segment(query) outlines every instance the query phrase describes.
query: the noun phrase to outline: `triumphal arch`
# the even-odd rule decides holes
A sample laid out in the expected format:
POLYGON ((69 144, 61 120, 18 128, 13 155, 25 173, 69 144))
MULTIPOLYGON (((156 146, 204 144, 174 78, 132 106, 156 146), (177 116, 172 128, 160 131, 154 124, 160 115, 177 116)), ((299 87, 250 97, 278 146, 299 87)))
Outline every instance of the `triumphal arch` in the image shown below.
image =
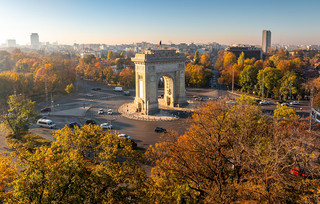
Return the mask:
POLYGON ((178 53, 174 50, 147 50, 142 54, 136 54, 132 60, 135 64, 136 97, 134 102, 139 113, 146 114, 155 114, 158 110, 158 84, 161 78, 164 82, 164 93, 162 97, 166 106, 173 107, 185 103, 186 98, 185 83, 185 55, 182 53, 178 53))

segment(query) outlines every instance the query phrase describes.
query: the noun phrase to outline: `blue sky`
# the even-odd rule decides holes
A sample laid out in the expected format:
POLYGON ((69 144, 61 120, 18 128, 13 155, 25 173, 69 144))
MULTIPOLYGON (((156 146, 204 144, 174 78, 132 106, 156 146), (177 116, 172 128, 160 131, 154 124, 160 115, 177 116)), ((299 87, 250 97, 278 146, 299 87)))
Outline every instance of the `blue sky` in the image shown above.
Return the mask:
POLYGON ((183 42, 190 43, 200 43, 217 42, 223 44, 243 43, 250 44, 261 44, 262 34, 264 28, 272 31, 272 44, 320 44, 320 0, 205 0, 199 1, 191 0, 87 0, 0 0, 0 45, 8 39, 16 39, 18 44, 30 44, 30 34, 34 32, 39 33, 41 42, 58 42, 62 44, 85 43, 99 43, 114 44, 131 43, 144 41, 156 43, 160 40, 164 43, 179 43, 183 42))

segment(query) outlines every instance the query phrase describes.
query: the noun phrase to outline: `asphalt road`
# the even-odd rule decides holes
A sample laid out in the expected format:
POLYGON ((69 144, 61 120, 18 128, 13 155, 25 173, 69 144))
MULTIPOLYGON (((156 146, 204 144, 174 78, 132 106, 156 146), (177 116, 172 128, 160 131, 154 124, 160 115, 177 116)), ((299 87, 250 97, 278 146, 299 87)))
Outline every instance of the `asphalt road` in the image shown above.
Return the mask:
MULTIPOLYGON (((175 131, 180 135, 184 133, 188 129, 189 125, 188 125, 190 118, 184 118, 174 121, 144 121, 129 119, 120 115, 117 111, 120 105, 134 101, 134 90, 130 90, 132 96, 124 96, 122 92, 114 92, 112 87, 107 86, 88 81, 81 81, 80 83, 78 92, 69 96, 54 99, 55 111, 63 111, 77 107, 92 106, 87 112, 85 116, 47 116, 57 124, 57 129, 63 128, 67 124, 74 122, 85 124, 85 121, 89 119, 93 119, 99 124, 107 122, 112 124, 113 127, 112 132, 128 134, 141 148, 146 148, 160 141, 162 133, 157 133, 153 130, 158 126, 168 130, 175 131), (103 107, 104 111, 112 108, 113 114, 111 115, 99 115, 98 110, 103 107), (100 87, 102 89, 98 91, 90 90, 96 87, 100 87), (92 96, 87 96, 88 92, 92 94, 92 96)), ((187 89, 186 92, 187 96, 187 100, 192 101, 193 108, 196 108, 203 101, 194 101, 194 96, 197 96, 205 98, 216 97, 227 97, 234 98, 239 96, 231 94, 225 90, 221 89, 187 89)), ((35 124, 31 129, 32 132, 52 141, 53 139, 52 134, 53 130, 37 127, 35 124)), ((303 101, 298 105, 292 106, 296 109, 297 113, 303 116, 308 116, 310 108, 309 107, 309 101, 303 101)), ((271 100, 271 104, 267 105, 261 106, 264 113, 272 115, 277 103, 271 100)), ((38 110, 47 106, 45 102, 38 104, 38 110)), ((161 90, 157 92, 161 95, 161 90)))

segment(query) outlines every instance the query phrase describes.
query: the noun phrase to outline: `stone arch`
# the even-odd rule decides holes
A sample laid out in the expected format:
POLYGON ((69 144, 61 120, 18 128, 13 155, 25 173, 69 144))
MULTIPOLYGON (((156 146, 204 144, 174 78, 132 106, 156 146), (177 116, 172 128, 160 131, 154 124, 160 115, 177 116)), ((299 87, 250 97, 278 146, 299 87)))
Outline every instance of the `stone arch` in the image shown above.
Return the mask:
POLYGON ((173 107, 174 105, 185 103, 185 70, 184 66, 185 62, 185 55, 182 53, 178 53, 174 50, 148 50, 143 54, 138 54, 131 60, 135 63, 136 83, 136 92, 135 103, 138 111, 144 114, 150 114, 154 113, 158 111, 158 81, 163 75, 166 81, 165 94, 165 98, 167 106, 173 107))

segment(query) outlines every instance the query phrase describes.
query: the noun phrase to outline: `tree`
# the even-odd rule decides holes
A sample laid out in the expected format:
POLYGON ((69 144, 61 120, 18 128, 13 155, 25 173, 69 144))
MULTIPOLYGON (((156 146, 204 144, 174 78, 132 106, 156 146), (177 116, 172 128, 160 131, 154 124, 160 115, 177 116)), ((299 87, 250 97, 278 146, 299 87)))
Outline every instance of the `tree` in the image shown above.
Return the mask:
POLYGON ((15 179, 17 172, 17 170, 9 157, 5 156, 2 152, 0 155, 0 202, 3 203, 9 195, 5 188, 6 188, 11 185, 11 182, 15 179))
POLYGON ((123 85, 128 88, 131 87, 133 87, 135 83, 135 74, 134 70, 128 67, 124 69, 120 72, 119 77, 119 82, 122 86, 123 85))
POLYGON ((201 55, 200 63, 206 68, 212 67, 211 66, 211 62, 210 55, 209 53, 205 53, 201 55))
POLYGON ((299 91, 299 83, 296 74, 293 72, 287 71, 281 79, 281 81, 280 92, 284 99, 286 100, 289 97, 287 96, 297 95, 299 91))
POLYGON ((205 69, 204 66, 191 63, 190 63, 186 65, 185 70, 185 75, 186 85, 190 87, 202 87, 208 84, 210 77, 211 79, 212 73, 209 69, 205 69))
POLYGON ((223 67, 226 68, 231 66, 236 63, 236 56, 231 52, 226 52, 223 57, 223 67))
POLYGON ((67 85, 67 87, 65 89, 66 93, 68 93, 69 94, 74 92, 75 90, 75 88, 72 82, 71 84, 67 85))
POLYGON ((281 77, 282 79, 282 75, 281 71, 275 68, 268 67, 262 70, 259 70, 257 80, 258 78, 258 84, 261 88, 262 86, 262 82, 264 83, 264 87, 266 88, 267 97, 271 94, 276 95, 274 96, 279 96, 280 82, 281 77))
POLYGON ((238 58, 238 65, 244 65, 245 55, 244 57, 244 52, 241 52, 241 53, 238 58))
POLYGON ((280 102, 279 104, 278 102, 276 109, 274 111, 274 117, 277 119, 285 121, 291 120, 295 118, 296 116, 297 118, 296 111, 291 107, 285 106, 281 106, 280 102))
POLYGON ((134 203, 138 203, 140 199, 145 196, 143 190, 139 190, 143 185, 145 174, 140 165, 143 160, 142 154, 132 149, 132 143, 130 140, 122 139, 110 133, 110 131, 103 131, 99 126, 88 125, 72 130, 66 127, 54 133, 55 142, 54 140, 49 147, 41 146, 30 152, 23 148, 16 149, 16 152, 20 162, 19 164, 23 169, 13 183, 9 198, 10 203, 125 203, 129 200, 134 203))
POLYGON ((243 91, 252 91, 257 82, 258 69, 251 65, 247 65, 240 74, 239 81, 239 82, 241 86, 243 91))
POLYGON ((114 55, 112 51, 110 50, 108 51, 107 60, 111 60, 114 59, 114 55))
POLYGON ((14 136, 19 136, 23 131, 27 131, 34 120, 34 118, 37 114, 36 110, 35 112, 35 107, 36 103, 28 99, 21 95, 10 95, 8 101, 9 108, 7 113, 2 116, 2 120, 6 128, 11 131, 14 136))
POLYGON ((243 103, 230 108, 224 101, 204 104, 194 115, 189 131, 179 137, 175 135, 168 135, 168 139, 149 150, 148 156, 154 163, 148 191, 149 201, 169 203, 177 202, 184 203, 231 203, 235 202, 252 203, 270 203, 279 202, 283 203, 295 201, 302 202, 305 197, 309 200, 316 200, 318 195, 317 190, 320 182, 314 181, 312 186, 308 179, 290 174, 291 169, 297 166, 301 169, 310 168, 310 174, 319 176, 319 166, 312 170, 309 160, 312 156, 307 153, 312 147, 305 151, 297 145, 309 136, 304 129, 294 123, 284 123, 270 119, 262 114, 259 107, 243 103))
POLYGON ((200 59, 199 52, 197 49, 194 56, 194 62, 195 64, 199 64, 200 59))

